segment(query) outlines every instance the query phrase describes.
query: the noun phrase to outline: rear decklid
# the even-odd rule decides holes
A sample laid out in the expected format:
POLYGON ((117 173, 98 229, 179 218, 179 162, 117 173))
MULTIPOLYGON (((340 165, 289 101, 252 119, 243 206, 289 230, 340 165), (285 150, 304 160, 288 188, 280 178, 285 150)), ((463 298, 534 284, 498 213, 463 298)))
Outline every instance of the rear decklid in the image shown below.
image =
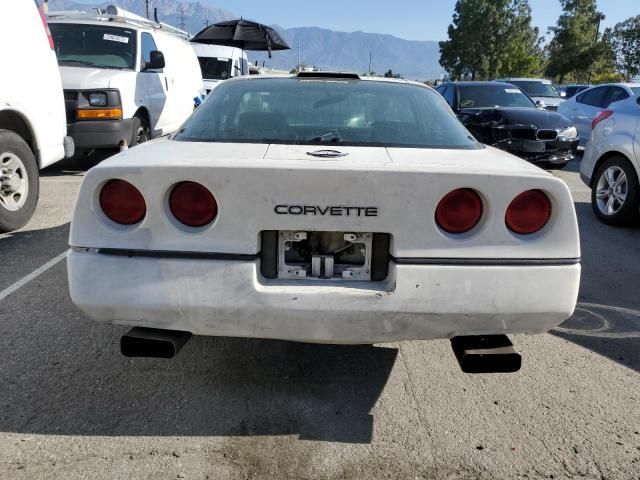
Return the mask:
POLYGON ((496 149, 462 150, 362 147, 338 147, 345 156, 336 158, 314 157, 306 154, 322 148, 317 146, 208 143, 161 141, 140 146, 118 155, 89 171, 82 185, 72 223, 70 243, 73 247, 242 254, 254 254, 260 252, 260 233, 269 230, 292 230, 389 233, 392 237, 391 255, 404 258, 576 258, 580 255, 576 217, 569 190, 562 181, 519 159, 496 149), (213 192, 218 204, 218 216, 211 225, 198 229, 183 227, 172 216, 168 206, 168 194, 176 183, 188 180, 200 183, 213 192), (468 234, 453 236, 439 230, 434 218, 436 206, 447 193, 458 188, 471 188, 479 192, 485 206, 481 223, 468 234), (114 177, 134 184, 143 194, 147 207, 146 217, 137 225, 126 227, 113 224, 101 213, 98 197, 101 186, 114 177), (526 238, 514 235, 505 226, 504 217, 507 206, 518 194, 531 189, 542 189, 551 199, 553 213, 549 224, 541 231, 526 238))

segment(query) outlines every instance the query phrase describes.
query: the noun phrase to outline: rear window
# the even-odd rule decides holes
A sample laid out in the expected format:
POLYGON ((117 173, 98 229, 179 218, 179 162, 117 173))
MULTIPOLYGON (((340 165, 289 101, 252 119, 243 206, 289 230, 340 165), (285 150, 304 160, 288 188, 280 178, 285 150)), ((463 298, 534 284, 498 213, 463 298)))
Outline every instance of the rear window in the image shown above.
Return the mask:
POLYGON ((129 69, 135 69, 136 59, 136 38, 135 31, 129 29, 117 27, 85 24, 57 23, 50 23, 49 25, 54 41, 54 48, 60 65, 67 66, 102 68, 129 69))
POLYGON ((514 81, 510 81, 508 82, 517 86, 530 96, 535 97, 546 97, 553 98, 560 97, 560 94, 556 88, 550 83, 539 81, 527 81, 518 80, 514 81))
POLYGON ((476 149, 479 145, 446 106, 441 97, 430 89, 418 86, 385 82, 287 78, 283 79, 260 79, 226 82, 219 86, 186 123, 174 139, 188 141, 274 143, 305 144, 335 144, 355 146, 398 146, 432 148, 476 149))
POLYGON ((199 62, 203 79, 210 80, 224 80, 230 78, 232 73, 232 61, 230 58, 216 57, 198 57, 199 62))

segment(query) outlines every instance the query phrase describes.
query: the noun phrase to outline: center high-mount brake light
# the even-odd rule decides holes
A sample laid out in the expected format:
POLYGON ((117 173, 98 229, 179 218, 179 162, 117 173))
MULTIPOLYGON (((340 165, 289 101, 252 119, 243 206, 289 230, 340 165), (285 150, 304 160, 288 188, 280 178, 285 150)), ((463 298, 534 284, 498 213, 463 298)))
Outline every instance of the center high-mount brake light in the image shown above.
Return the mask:
POLYGON ((505 220, 507 226, 512 232, 522 235, 526 235, 535 233, 542 229, 548 222, 551 216, 552 209, 550 200, 545 193, 540 190, 530 190, 520 194, 511 202, 506 211, 505 220))
POLYGON ((169 208, 176 219, 185 225, 192 227, 202 227, 212 222, 218 214, 218 205, 212 193, 205 187, 195 182, 185 181, 174 186, 169 197, 169 208))
POLYGON ((598 114, 594 119, 592 122, 592 130, 595 129, 598 124, 613 115, 614 112, 610 110, 604 110, 598 114))
POLYGON ((107 217, 114 222, 123 225, 132 225, 141 221, 146 216, 146 204, 142 195, 138 189, 130 183, 123 180, 115 179, 107 182, 101 190, 99 200, 102 210, 107 217))
POLYGON ((479 195, 475 190, 468 188, 462 188, 450 192, 442 198, 437 207, 435 216, 437 224, 443 231, 453 234, 460 234, 468 231, 475 227, 482 217, 483 209, 482 201, 479 195))

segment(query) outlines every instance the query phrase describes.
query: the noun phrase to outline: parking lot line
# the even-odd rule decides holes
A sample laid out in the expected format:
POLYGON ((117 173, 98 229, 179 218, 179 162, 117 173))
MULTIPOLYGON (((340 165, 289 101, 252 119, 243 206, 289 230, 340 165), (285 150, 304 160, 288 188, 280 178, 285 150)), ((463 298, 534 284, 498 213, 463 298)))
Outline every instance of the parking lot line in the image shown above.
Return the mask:
POLYGON ((57 264, 66 257, 68 251, 65 251, 44 264, 32 272, 30 273, 0 292, 0 301, 1 301, 28 283, 32 280, 36 278, 57 264))

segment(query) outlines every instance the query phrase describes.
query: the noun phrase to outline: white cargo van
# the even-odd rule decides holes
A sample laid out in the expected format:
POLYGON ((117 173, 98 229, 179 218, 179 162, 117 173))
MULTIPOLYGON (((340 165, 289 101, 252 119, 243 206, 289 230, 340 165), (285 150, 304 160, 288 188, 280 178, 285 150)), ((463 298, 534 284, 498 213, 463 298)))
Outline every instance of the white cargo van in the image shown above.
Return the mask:
POLYGON ((249 75, 249 69, 247 56, 246 52, 239 48, 224 46, 203 44, 192 42, 191 44, 198 58, 200 66, 205 89, 207 94, 221 81, 234 77, 244 75, 249 75))
POLYGON ((202 79, 197 59, 187 40, 189 34, 164 24, 150 21, 110 5, 100 13, 66 12, 49 12, 48 16, 63 83, 69 134, 74 138, 76 149, 94 149, 133 146, 154 137, 175 132, 193 111, 195 99, 203 90, 202 79))
POLYGON ((73 141, 66 136, 65 109, 61 82, 51 39, 44 17, 33 0, 0 1, 0 102, 0 233, 18 229, 29 221, 37 204, 39 193, 39 168, 43 168, 73 154, 73 141))

